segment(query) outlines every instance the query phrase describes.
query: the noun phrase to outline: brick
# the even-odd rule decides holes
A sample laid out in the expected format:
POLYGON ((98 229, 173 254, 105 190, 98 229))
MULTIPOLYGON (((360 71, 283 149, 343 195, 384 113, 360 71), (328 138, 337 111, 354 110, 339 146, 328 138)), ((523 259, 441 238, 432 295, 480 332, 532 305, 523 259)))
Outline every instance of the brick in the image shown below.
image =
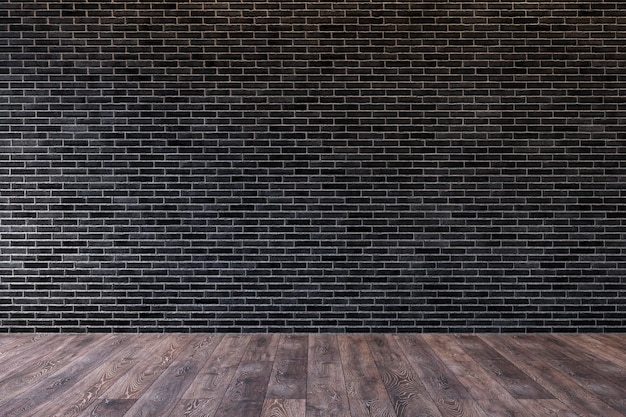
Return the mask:
POLYGON ((193 332, 222 331, 233 332, 543 332, 622 331, 626 326, 624 295, 626 217, 626 148, 621 67, 626 66, 624 6, 620 1, 580 2, 463 1, 329 2, 234 2, 177 4, 151 0, 126 4, 127 19, 113 21, 117 8, 110 0, 97 0, 68 7, 51 0, 24 0, 0 4, 0 191, 0 300, 0 332, 193 332))

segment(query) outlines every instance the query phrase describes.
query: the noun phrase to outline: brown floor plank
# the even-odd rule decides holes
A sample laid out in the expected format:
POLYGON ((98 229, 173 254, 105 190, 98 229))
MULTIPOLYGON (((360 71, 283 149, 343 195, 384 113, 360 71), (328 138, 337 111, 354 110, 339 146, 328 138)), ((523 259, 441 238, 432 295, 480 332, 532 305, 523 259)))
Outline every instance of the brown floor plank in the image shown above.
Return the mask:
POLYGON ((420 335, 410 335, 404 334, 394 336, 408 361, 419 377, 427 391, 433 399, 444 417, 488 417, 450 370, 433 351, 420 335))
POLYGON ((254 417, 259 416, 262 411, 269 382, 273 363, 280 338, 279 334, 271 335, 253 335, 231 382, 226 391, 223 398, 216 411, 215 417, 249 416, 254 417))
POLYGON ((501 385, 516 399, 554 399, 554 396, 548 392, 516 366, 476 336, 467 335, 456 336, 462 348, 466 352, 501 385))
POLYGON ((154 382, 183 350, 191 340, 191 336, 168 335, 159 343, 152 342, 148 345, 135 366, 125 374, 118 378, 115 383, 83 412, 80 417, 99 415, 98 413, 115 413, 119 416, 123 415, 148 389, 154 382), (122 411, 123 407, 129 407, 122 411))
POLYGON ((338 343, 335 335, 324 334, 310 336, 308 357, 307 388, 306 417, 350 417, 350 412, 338 343))
POLYGON ((368 346, 365 337, 361 335, 339 335, 338 340, 351 413, 355 417, 365 416, 380 417, 397 417, 368 346))
POLYGON ((306 385, 308 338, 304 335, 283 335, 280 340, 274 362, 273 369, 266 395, 268 399, 306 399, 306 385))
POLYGON ((222 340, 183 396, 183 400, 175 407, 173 415, 189 417, 213 416, 221 402, 229 385, 233 379, 242 357, 248 346, 250 339, 250 335, 225 335, 222 340))
POLYGON ((261 417, 302 417, 305 415, 306 399, 270 399, 266 399, 261 412, 261 417))
POLYGON ((557 399, 521 399, 518 401, 532 413, 537 416, 544 417, 582 417, 570 409, 557 399))
POLYGON ((0 417, 54 417, 58 416, 101 417, 165 416, 182 417, 434 417, 626 417, 626 337, 622 335, 437 335, 385 334, 363 335, 334 334, 311 335, 284 334, 226 335, 122 335, 75 334, 71 335, 0 335, 0 391, 0 417))
POLYGON ((67 349, 70 355, 74 355, 73 359, 53 374, 33 385, 26 391, 0 402, 0 410, 3 410, 4 417, 8 417, 28 415, 34 410, 47 403, 55 401, 57 397, 68 391, 91 371, 99 366, 119 349, 123 348, 131 342, 131 336, 117 335, 86 340, 94 340, 94 343, 89 343, 85 346, 80 343, 67 349))
POLYGON ((251 416, 251 417, 260 415, 264 404, 266 392, 272 370, 272 362, 266 361, 254 361, 246 362, 242 361, 237 370, 233 379, 228 387, 224 396, 215 413, 215 417, 251 416))
MULTIPOLYGON (((480 335, 482 339, 504 356, 516 364, 528 375, 573 411, 583 416, 622 417, 625 416, 609 406, 583 388, 573 380, 566 376, 544 361, 533 351, 527 351, 522 347, 515 343, 516 337, 512 336, 492 335, 480 335)), ((532 337, 532 335, 526 335, 522 337, 532 337)))
POLYGON ((194 336, 183 352, 174 360, 138 400, 133 405, 127 413, 128 416, 156 417, 169 415, 181 399, 183 395, 222 339, 223 335, 198 335, 194 336))
POLYGON ((82 379, 76 383, 81 387, 80 391, 72 390, 58 397, 53 404, 44 404, 38 408, 35 415, 43 417, 55 416, 72 417, 78 416, 84 411, 110 387, 119 377, 127 372, 138 362, 138 358, 145 349, 146 343, 164 338, 163 336, 155 335, 142 335, 132 338, 131 343, 123 348, 115 350, 113 354, 101 365, 90 372, 82 379))
POLYGON ((280 339, 280 335, 276 334, 258 334, 252 336, 248 347, 241 361, 248 362, 255 361, 264 362, 268 361, 273 363, 280 339))
POLYGON ((62 339, 54 340, 52 346, 45 343, 34 352, 29 350, 25 350, 21 359, 8 360, 5 366, 12 371, 5 374, 0 378, 0 398, 7 398, 10 396, 15 396, 40 381, 48 377, 68 363, 75 357, 67 354, 65 347, 73 345, 76 341, 74 337, 70 336, 62 339), (19 366, 15 366, 17 360, 19 360, 19 366))
MULTIPOLYGON (((576 345, 578 349, 582 349, 589 358, 591 362, 599 360, 606 361, 614 364, 615 367, 626 370, 626 352, 603 343, 588 335, 579 334, 574 337, 570 335, 554 335, 559 339, 576 345)), ((626 343, 626 338, 623 342, 626 343)))
POLYGON ((395 411, 398 417, 423 416, 441 417, 441 413, 428 393, 420 379, 409 364, 395 340, 389 335, 372 335, 367 338, 370 349, 390 398, 395 411))
POLYGON ((521 404, 467 353, 466 353, 453 335, 424 335, 425 340, 435 352, 453 372, 480 406, 488 415, 493 416, 507 415, 529 417, 542 417, 533 415, 521 404), (499 401, 492 401, 495 397, 499 401))
POLYGON ((103 400, 99 400, 94 403, 79 415, 82 417, 122 417, 132 406, 137 401, 133 399, 107 399, 103 400))
POLYGON ((44 355, 56 350, 63 341, 67 341, 71 336, 59 335, 29 335, 31 336, 14 339, 6 345, 6 350, 0 353, 0 380, 16 372, 15 362, 19 360, 21 364, 26 365, 25 361, 37 361, 44 355))
POLYGON ((599 341, 604 345, 607 346, 612 346, 620 351, 624 354, 626 354, 626 334, 593 334, 588 336, 594 338, 599 341))
POLYGON ((186 335, 169 335, 159 343, 151 343, 147 348, 145 354, 141 357, 139 362, 126 374, 120 377, 102 396, 102 400, 124 399, 125 400, 135 400, 141 397, 154 382, 171 364, 182 352, 187 345, 192 341, 191 337, 186 335))
POLYGON ((626 415, 626 389, 604 377, 586 365, 590 359, 583 354, 581 349, 576 349, 571 345, 549 335, 535 335, 531 337, 519 337, 514 339, 517 344, 528 351, 534 352, 551 366, 565 375, 575 378, 577 383, 590 393, 610 406, 626 415))

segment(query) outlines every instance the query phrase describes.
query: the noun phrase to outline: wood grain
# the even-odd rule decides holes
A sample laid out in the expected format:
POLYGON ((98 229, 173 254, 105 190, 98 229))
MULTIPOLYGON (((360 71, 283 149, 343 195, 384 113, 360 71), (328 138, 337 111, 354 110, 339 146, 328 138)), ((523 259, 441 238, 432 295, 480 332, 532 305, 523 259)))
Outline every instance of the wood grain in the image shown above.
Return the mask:
POLYGON ((0 378, 0 398, 6 398, 10 396, 14 396, 23 391, 28 389, 39 381, 51 375, 74 358, 65 348, 74 344, 75 340, 71 336, 60 340, 53 340, 54 345, 50 346, 47 342, 42 342, 41 349, 36 349, 33 353, 32 349, 25 349, 23 359, 19 360, 21 366, 15 367, 15 362, 9 358, 4 364, 8 371, 0 378))
POLYGON ((305 415, 306 399, 267 399, 264 404, 261 413, 261 417, 301 417, 305 415))
POLYGON ((267 391, 267 398, 278 399, 306 399, 306 393, 307 354, 308 348, 307 336, 283 335, 280 340, 274 362, 273 369, 267 391))
POLYGON ((55 401, 59 396, 68 391, 81 379, 95 368, 102 364, 118 349, 123 348, 130 343, 130 336, 111 336, 96 340, 94 344, 90 343, 83 347, 84 351, 80 349, 81 345, 73 346, 68 353, 73 359, 59 370, 33 385, 26 391, 0 402, 0 410, 3 410, 4 417, 15 417, 30 414, 36 409, 51 401, 55 401))
POLYGON ((183 396, 183 400, 178 403, 172 414, 188 417, 210 416, 214 415, 234 376, 250 340, 250 336, 244 335, 225 335, 211 356, 207 361, 183 396))
POLYGON ((97 417, 171 416, 176 417, 484 417, 499 416, 536 417, 626 417, 626 335, 416 335, 412 334, 334 335, 242 334, 82 335, 11 335, 0 336, 0 416, 5 417, 97 417))
POLYGON ((345 382, 352 415, 359 415, 377 417, 397 417, 368 346, 365 337, 361 335, 339 335, 338 339, 344 372, 345 382))
POLYGON ((132 338, 131 343, 123 348, 114 351, 107 361, 91 371, 83 378, 78 381, 81 387, 80 392, 73 391, 69 391, 58 397, 53 405, 45 404, 40 407, 35 414, 47 417, 74 417, 79 415, 87 408, 122 375, 132 368, 138 361, 138 356, 149 340, 158 340, 159 336, 148 336, 144 335, 137 338, 132 338))
POLYGON ((336 335, 323 335, 310 336, 308 356, 306 417, 349 417, 350 413, 339 348, 336 335))
POLYGON ((407 417, 417 415, 427 417, 441 417, 441 413, 428 393, 420 379, 408 363, 396 341, 389 335, 371 335, 367 340, 374 359, 393 406, 395 412, 398 417, 407 417))
POLYGON ((409 363, 416 372, 430 396, 435 401, 443 417, 488 417, 451 371, 432 350, 422 337, 415 335, 405 335, 395 335, 399 346, 409 363))
POLYGON ((177 402, 182 396, 221 340, 222 335, 208 335, 206 336, 195 336, 180 355, 174 360, 148 389, 133 405, 127 414, 133 416, 160 416, 169 415, 175 407, 177 402))
POLYGON ((480 406, 487 414, 496 416, 503 415, 524 416, 526 412, 523 406, 467 353, 452 335, 441 336, 425 335, 424 338, 437 354, 447 365, 467 389, 480 406), (498 401, 492 400, 498 397, 498 401))
MULTIPOLYGON (((487 335, 479 336, 504 356, 516 363, 528 375, 573 411, 583 416, 624 417, 623 414, 612 408, 585 389, 573 379, 562 373, 544 361, 533 351, 528 351, 516 342, 526 337, 517 336, 497 337, 487 335)), ((538 348, 535 339, 528 342, 538 348)), ((559 353, 554 357, 562 357, 559 353)), ((532 335, 527 337, 532 339, 532 335)))
POLYGON ((531 378, 511 362, 501 355, 494 349, 477 337, 468 335, 457 337, 464 351, 466 352, 501 385, 516 399, 552 399, 555 397, 545 390, 531 378))
POLYGON ((591 358, 584 354, 583 350, 578 349, 564 341, 543 335, 535 335, 532 337, 519 338, 514 339, 518 345, 527 350, 531 349, 539 355, 548 364, 570 378, 575 377, 578 384, 583 386, 585 390, 623 414, 626 413, 626 403, 624 399, 624 386, 610 380, 586 365, 591 358))
POLYGON ((265 395, 272 370, 272 363, 268 361, 262 362, 242 362, 238 368, 232 381, 228 388, 220 405, 215 414, 215 417, 252 416, 256 416, 260 415, 265 399, 265 395))

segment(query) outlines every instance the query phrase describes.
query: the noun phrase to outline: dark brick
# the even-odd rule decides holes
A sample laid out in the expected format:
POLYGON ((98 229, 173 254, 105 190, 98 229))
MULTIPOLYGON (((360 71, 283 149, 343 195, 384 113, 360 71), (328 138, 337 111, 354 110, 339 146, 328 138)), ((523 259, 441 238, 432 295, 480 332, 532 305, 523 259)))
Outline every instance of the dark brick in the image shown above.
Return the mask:
POLYGON ((626 192, 626 110, 623 98, 626 28, 621 20, 626 8, 620 1, 539 3, 466 1, 456 3, 402 0, 394 2, 225 2, 198 6, 151 0, 125 4, 127 19, 110 24, 119 6, 108 0, 73 2, 22 0, 0 4, 0 231, 0 332, 191 332, 410 332, 558 332, 623 331, 626 326, 625 282, 626 192))

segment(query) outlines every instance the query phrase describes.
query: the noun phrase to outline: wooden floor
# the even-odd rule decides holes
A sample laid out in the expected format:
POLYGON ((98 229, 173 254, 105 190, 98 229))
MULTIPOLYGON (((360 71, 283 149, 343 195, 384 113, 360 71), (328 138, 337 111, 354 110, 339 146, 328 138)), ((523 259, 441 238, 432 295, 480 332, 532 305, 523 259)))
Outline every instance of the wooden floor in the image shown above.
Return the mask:
POLYGON ((0 335, 0 416, 104 416, 319 417, 378 416, 392 417, 463 416, 482 417, 535 416, 626 417, 626 335, 328 335, 282 335, 278 334, 232 335, 178 335, 60 335, 0 335))

